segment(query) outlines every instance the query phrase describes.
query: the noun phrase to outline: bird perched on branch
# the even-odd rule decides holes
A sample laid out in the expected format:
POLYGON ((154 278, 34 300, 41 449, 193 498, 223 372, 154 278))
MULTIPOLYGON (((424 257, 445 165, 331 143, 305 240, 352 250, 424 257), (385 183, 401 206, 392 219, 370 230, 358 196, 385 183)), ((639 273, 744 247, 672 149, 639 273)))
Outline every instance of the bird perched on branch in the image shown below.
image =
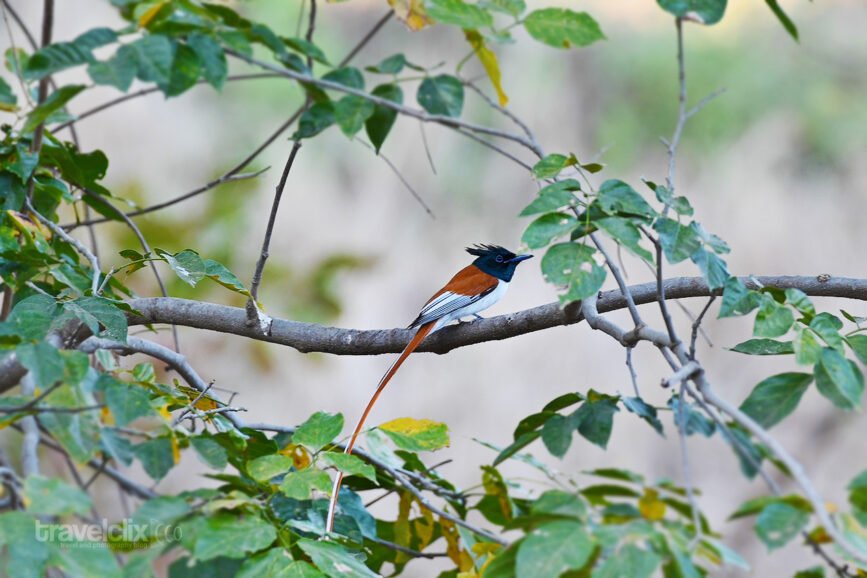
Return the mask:
MULTIPOLYGON (((366 420, 379 396, 409 355, 419 346, 426 337, 453 321, 468 317, 482 318, 477 314, 497 303, 504 295, 519 263, 532 257, 532 255, 518 255, 502 247, 493 245, 476 245, 465 250, 476 258, 471 264, 460 271, 441 289, 430 298, 414 321, 408 327, 418 330, 397 359, 385 373, 364 410, 345 448, 345 453, 350 454, 366 420)), ((332 531, 340 487, 343 479, 343 473, 339 471, 334 482, 326 520, 326 532, 332 531)))

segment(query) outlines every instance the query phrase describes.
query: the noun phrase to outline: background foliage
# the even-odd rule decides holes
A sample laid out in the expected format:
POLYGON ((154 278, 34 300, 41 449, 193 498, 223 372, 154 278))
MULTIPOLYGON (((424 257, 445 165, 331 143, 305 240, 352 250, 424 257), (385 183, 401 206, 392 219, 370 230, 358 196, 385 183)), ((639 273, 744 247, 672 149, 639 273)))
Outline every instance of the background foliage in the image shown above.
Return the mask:
MULTIPOLYGON (((588 13, 509 2, 394 2, 392 8, 411 30, 442 26, 464 55, 443 65, 416 62, 402 53, 345 65, 308 35, 305 17, 294 35, 246 14, 248 7, 177 0, 111 3, 126 24, 82 30, 80 35, 32 50, 20 45, 7 50, 0 100, 5 117, 0 188, 4 203, 0 249, 6 308, 1 332, 6 355, 28 371, 19 388, 1 397, 4 428, 23 431, 21 454, 29 452, 28 435, 68 456, 71 478, 28 466, 3 471, 7 513, 0 514, 6 571, 13 576, 39 576, 49 569, 73 576, 147 576, 170 559, 169 576, 298 576, 395 574, 431 563, 446 576, 695 576, 747 564, 697 510, 691 485, 615 467, 566 474, 552 469, 543 455, 565 456, 577 437, 606 450, 616 421, 639 418, 658 435, 718 437, 731 446, 746 478, 756 477, 763 466, 785 482, 792 469, 737 419, 718 419, 677 387, 663 404, 582 383, 520 420, 507 443, 495 446, 471 483, 456 484, 440 474, 434 453, 451 442, 446 424, 418 418, 394 418, 367 433, 365 454, 345 457, 340 451, 343 416, 319 410, 296 427, 244 424, 220 391, 184 372, 169 374, 151 362, 127 363, 113 354, 141 350, 141 339, 130 334, 127 317, 137 315, 128 301, 143 284, 144 268, 155 264, 176 274, 164 283, 171 296, 224 299, 229 289, 242 304, 251 293, 233 272, 240 244, 222 231, 239 226, 238 202, 250 173, 209 198, 202 215, 142 219, 140 234, 169 248, 144 246, 121 212, 131 212, 140 192, 115 190, 105 180, 112 151, 88 150, 69 131, 75 101, 105 85, 121 92, 152 89, 174 99, 202 82, 225 91, 231 58, 278 76, 288 74, 304 89, 293 97, 304 108, 290 134, 303 143, 338 131, 384 151, 399 114, 487 137, 504 135, 477 129, 494 123, 491 111, 509 103, 509 74, 497 56, 514 40, 574 51, 606 39, 601 25, 588 13), (112 549, 71 547, 37 540, 36 523, 97 520, 89 478, 75 479, 89 462, 98 476, 113 475, 136 500, 126 524, 153 528, 129 554, 124 540, 112 549), (122 474, 127 467, 139 468, 155 483, 170 474, 185 454, 195 454, 210 470, 210 483, 162 496, 122 474), (95 255, 79 223, 99 217, 122 223, 112 230, 120 255, 95 255), (349 474, 334 537, 322 541, 323 515, 334 467, 349 474), (468 114, 470 65, 481 77, 474 80, 494 97, 479 116, 468 114), (500 472, 507 461, 519 460, 548 482, 547 490, 500 472), (376 514, 363 503, 384 492, 393 494, 389 510, 376 514), (167 526, 179 528, 178 541, 159 533, 167 526), (58 80, 75 71, 86 73, 67 85, 58 80)), ((620 172, 641 148, 670 131, 677 112, 631 123, 628 112, 636 106, 674 106, 677 95, 655 91, 653 53, 629 81, 606 106, 617 112, 600 129, 615 136, 634 123, 643 127, 606 165, 574 155, 568 138, 547 156, 531 135, 504 136, 538 155, 523 174, 538 181, 538 195, 522 210, 523 244, 539 253, 544 279, 556 287, 563 305, 596 295, 612 267, 589 235, 601 236, 647 264, 691 264, 711 289, 724 290, 712 311, 721 317, 750 316, 753 335, 732 349, 741 354, 790 356, 784 371, 759 382, 739 408, 763 428, 771 428, 791 416, 810 387, 841 411, 860 408, 867 348, 857 313, 821 311, 797 288, 756 287, 728 274, 728 244, 698 223, 703 217, 672 183, 642 182, 620 172)), ((771 551, 808 534, 807 549, 821 547, 836 574, 857 575, 857 554, 866 554, 864 473, 844 482, 849 503, 840 506, 833 522, 851 548, 839 550, 811 500, 795 492, 728 505, 732 518, 752 517, 757 538, 771 551)), ((321 321, 341 311, 334 287, 338 272, 370 266, 364 258, 337 253, 301 272, 268 268, 268 283, 291 289, 290 317, 321 321)), ((722 114, 696 116, 694 146, 704 154, 714 154, 700 134, 732 135, 762 111, 750 99, 725 101, 722 114)), ((660 2, 658 8, 689 26, 713 25, 725 15, 726 2, 660 2)), ((845 130, 841 139, 822 138, 829 122, 817 122, 814 158, 839 158, 838 139, 857 143, 862 136, 845 130)), ((766 3, 795 39, 796 28, 775 2, 766 3)), ((626 46, 612 49, 609 58, 634 58, 626 46)), ((246 228, 257 247, 258 227, 246 228)), ((800 575, 825 575, 821 567, 800 575)))

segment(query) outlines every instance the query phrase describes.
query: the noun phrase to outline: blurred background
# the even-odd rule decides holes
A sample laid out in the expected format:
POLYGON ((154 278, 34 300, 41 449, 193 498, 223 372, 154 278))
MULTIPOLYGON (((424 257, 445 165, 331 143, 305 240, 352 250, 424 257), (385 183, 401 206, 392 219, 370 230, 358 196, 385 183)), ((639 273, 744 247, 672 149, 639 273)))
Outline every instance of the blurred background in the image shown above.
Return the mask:
MULTIPOLYGON (((678 157, 677 191, 689 196, 701 224, 730 243, 729 270, 737 274, 865 275, 863 216, 867 210, 867 5, 856 0, 815 3, 793 0, 783 6, 800 28, 800 44, 786 34, 763 1, 732 2, 722 23, 708 28, 685 24, 687 75, 691 103, 722 87, 728 90, 689 123, 678 157)), ((430 207, 436 219, 426 213, 384 161, 334 127, 304 145, 289 176, 260 296, 270 315, 355 328, 405 327, 431 293, 471 259, 462 248, 480 241, 516 248, 528 220, 515 216, 534 197, 536 186, 522 168, 441 126, 425 126, 432 167, 416 120, 400 118, 382 151, 430 207)), ((568 5, 596 16, 608 40, 571 52, 540 45, 516 29, 518 43, 497 47, 510 109, 530 126, 547 152, 574 152, 582 161, 597 160, 608 165, 599 178, 621 178, 642 191, 640 177, 663 182, 668 163, 660 139, 674 130, 677 91, 673 20, 650 0, 586 0, 568 5)), ((594 389, 607 393, 632 391, 621 346, 582 324, 455 350, 446 356, 419 354, 408 363, 376 407, 371 425, 406 415, 449 423, 453 444, 430 459, 454 459, 442 472, 464 487, 478 483, 481 465, 496 455, 475 439, 505 447, 518 420, 564 392, 594 389)), ((77 125, 83 148, 109 151, 108 187, 117 195, 146 206, 193 189, 228 170, 255 148, 303 102, 300 88, 280 78, 228 83, 220 94, 203 84, 176 100, 153 94, 107 110, 77 125)), ((181 348, 206 379, 237 395, 234 403, 248 408, 245 420, 295 425, 317 410, 343 413, 352 425, 392 357, 335 357, 181 328, 181 348)), ((283 136, 251 168, 272 168, 256 179, 224 185, 190 201, 136 220, 153 246, 172 251, 191 248, 220 261, 248 283, 257 257, 275 186, 292 143, 283 136)), ((719 576, 777 576, 820 563, 796 542, 770 555, 752 532, 751 521, 725 522, 741 501, 767 493, 762 483, 745 481, 730 448, 718 437, 689 439, 695 481, 711 523, 749 562, 753 570, 720 572, 719 576)), ((793 417, 772 431, 804 464, 824 498, 845 507, 844 484, 867 466, 864 415, 841 412, 811 389, 793 417)), ((683 483, 676 432, 669 414, 663 415, 667 437, 659 437, 634 415, 620 412, 606 453, 577 436, 563 461, 548 456, 540 442, 530 448, 554 468, 588 484, 582 469, 621 467, 683 483)), ((738 404, 759 380, 794 366, 774 358, 749 358, 726 350, 750 336, 749 320, 709 320, 704 324, 711 342, 700 342, 701 357, 718 392, 738 404)), ((415 34, 393 19, 353 63, 363 67, 400 51, 412 62, 450 72, 468 50, 459 30, 439 25, 415 34)), ((389 9, 384 0, 320 4, 315 40, 335 62, 389 9)), ((107 0, 58 1, 55 39, 68 40, 94 25, 122 26, 107 0)), ((509 294, 489 314, 517 311, 556 300, 556 290, 541 279, 538 258, 519 269, 509 294)), ((263 20, 281 35, 297 35, 301 3, 253 0, 229 3, 251 18, 263 20)), ((653 405, 664 406, 670 394, 657 386, 668 371, 654 349, 643 343, 634 353, 642 394, 653 405)), ((165 493, 210 483, 191 451, 157 489, 165 493)), ((105 266, 120 261, 117 250, 138 246, 123 225, 105 224, 98 229, 105 266)), ((168 275, 170 295, 243 305, 232 293, 203 284, 193 290, 168 275)), ((468 91, 464 119, 508 128, 506 120, 468 91)), ((99 88, 76 99, 70 109, 78 113, 119 95, 111 88, 99 88)), ((33 29, 38 30, 41 2, 12 1, 33 29)), ((865 304, 817 300, 820 309, 867 315, 865 304)), ((631 284, 651 280, 647 267, 623 255, 631 284)), ((105 483, 101 509, 124 516, 113 487, 105 483)), ((132 279, 140 296, 158 295, 145 270, 132 279)), ((539 473, 508 463, 504 475, 540 479, 539 473)), ((434 576, 425 560, 409 565, 408 576, 434 576)), ((698 274, 687 265, 667 268, 669 276, 698 274)), ((63 476, 65 464, 46 455, 49 470, 63 476)), ((676 320, 686 332, 691 320, 675 306, 676 320)), ((170 344, 169 331, 145 336, 170 344)), ((646 319, 659 322, 654 307, 645 306, 646 319)), ((683 302, 695 314, 705 300, 683 302)), ((403 86, 412 105, 415 84, 403 86)), ((482 74, 476 62, 464 74, 482 74)), ((10 43, 4 30, 0 49, 10 43)))

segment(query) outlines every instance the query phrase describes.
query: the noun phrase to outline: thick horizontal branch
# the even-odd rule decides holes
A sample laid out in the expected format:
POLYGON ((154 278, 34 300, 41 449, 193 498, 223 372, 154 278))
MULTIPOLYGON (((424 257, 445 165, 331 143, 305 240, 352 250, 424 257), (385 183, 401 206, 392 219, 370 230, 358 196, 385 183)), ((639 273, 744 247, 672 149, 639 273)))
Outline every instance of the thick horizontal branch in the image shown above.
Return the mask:
MULTIPOLYGON (((256 327, 247 327, 245 309, 176 298, 145 298, 130 301, 130 305, 141 314, 130 319, 133 324, 167 323, 237 335, 288 346, 303 352, 321 352, 339 355, 371 355, 400 352, 415 332, 408 329, 363 330, 338 328, 275 318, 268 335, 264 334, 256 327)), ((583 320, 578 303, 563 308, 556 302, 523 311, 445 328, 425 340, 418 350, 442 354, 456 348, 488 341, 501 340, 554 327, 574 324, 583 320)), ((749 287, 767 286, 802 289, 807 295, 867 300, 867 279, 820 276, 747 277, 740 279, 749 287)), ((678 299, 708 296, 712 293, 701 277, 668 279, 664 284, 666 299, 678 299)), ((620 290, 602 292, 596 304, 599 314, 626 308, 627 300, 620 290)), ((656 282, 631 286, 629 290, 636 304, 645 304, 657 301, 656 282)))

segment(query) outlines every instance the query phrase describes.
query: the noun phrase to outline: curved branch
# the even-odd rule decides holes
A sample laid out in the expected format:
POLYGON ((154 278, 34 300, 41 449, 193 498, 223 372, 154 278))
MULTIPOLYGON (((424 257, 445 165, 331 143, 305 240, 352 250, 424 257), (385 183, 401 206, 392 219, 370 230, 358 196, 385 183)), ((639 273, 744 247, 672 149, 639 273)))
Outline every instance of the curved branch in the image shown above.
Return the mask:
MULTIPOLYGON (((256 327, 247 327, 245 309, 176 298, 146 298, 132 300, 128 303, 140 314, 129 317, 131 324, 167 323, 237 335, 288 346, 304 353, 319 352, 341 355, 373 355, 400 352, 413 335, 410 329, 386 329, 364 330, 339 328, 275 318, 268 334, 263 333, 256 327)), ((564 308, 555 302, 518 312, 445 328, 424 341, 418 350, 442 354, 456 348, 489 341, 506 339, 559 326, 575 324, 583 320, 580 303, 573 303, 564 308)), ((740 280, 749 287, 770 286, 782 288, 797 288, 809 295, 867 300, 867 279, 821 276, 784 276, 744 277, 740 280)), ((670 299, 706 297, 712 294, 703 279, 695 276, 665 280, 665 296, 670 299)), ((601 292, 596 305, 600 314, 628 307, 626 299, 620 290, 601 292)), ((637 305, 656 302, 658 286, 653 282, 628 287, 637 305)))

